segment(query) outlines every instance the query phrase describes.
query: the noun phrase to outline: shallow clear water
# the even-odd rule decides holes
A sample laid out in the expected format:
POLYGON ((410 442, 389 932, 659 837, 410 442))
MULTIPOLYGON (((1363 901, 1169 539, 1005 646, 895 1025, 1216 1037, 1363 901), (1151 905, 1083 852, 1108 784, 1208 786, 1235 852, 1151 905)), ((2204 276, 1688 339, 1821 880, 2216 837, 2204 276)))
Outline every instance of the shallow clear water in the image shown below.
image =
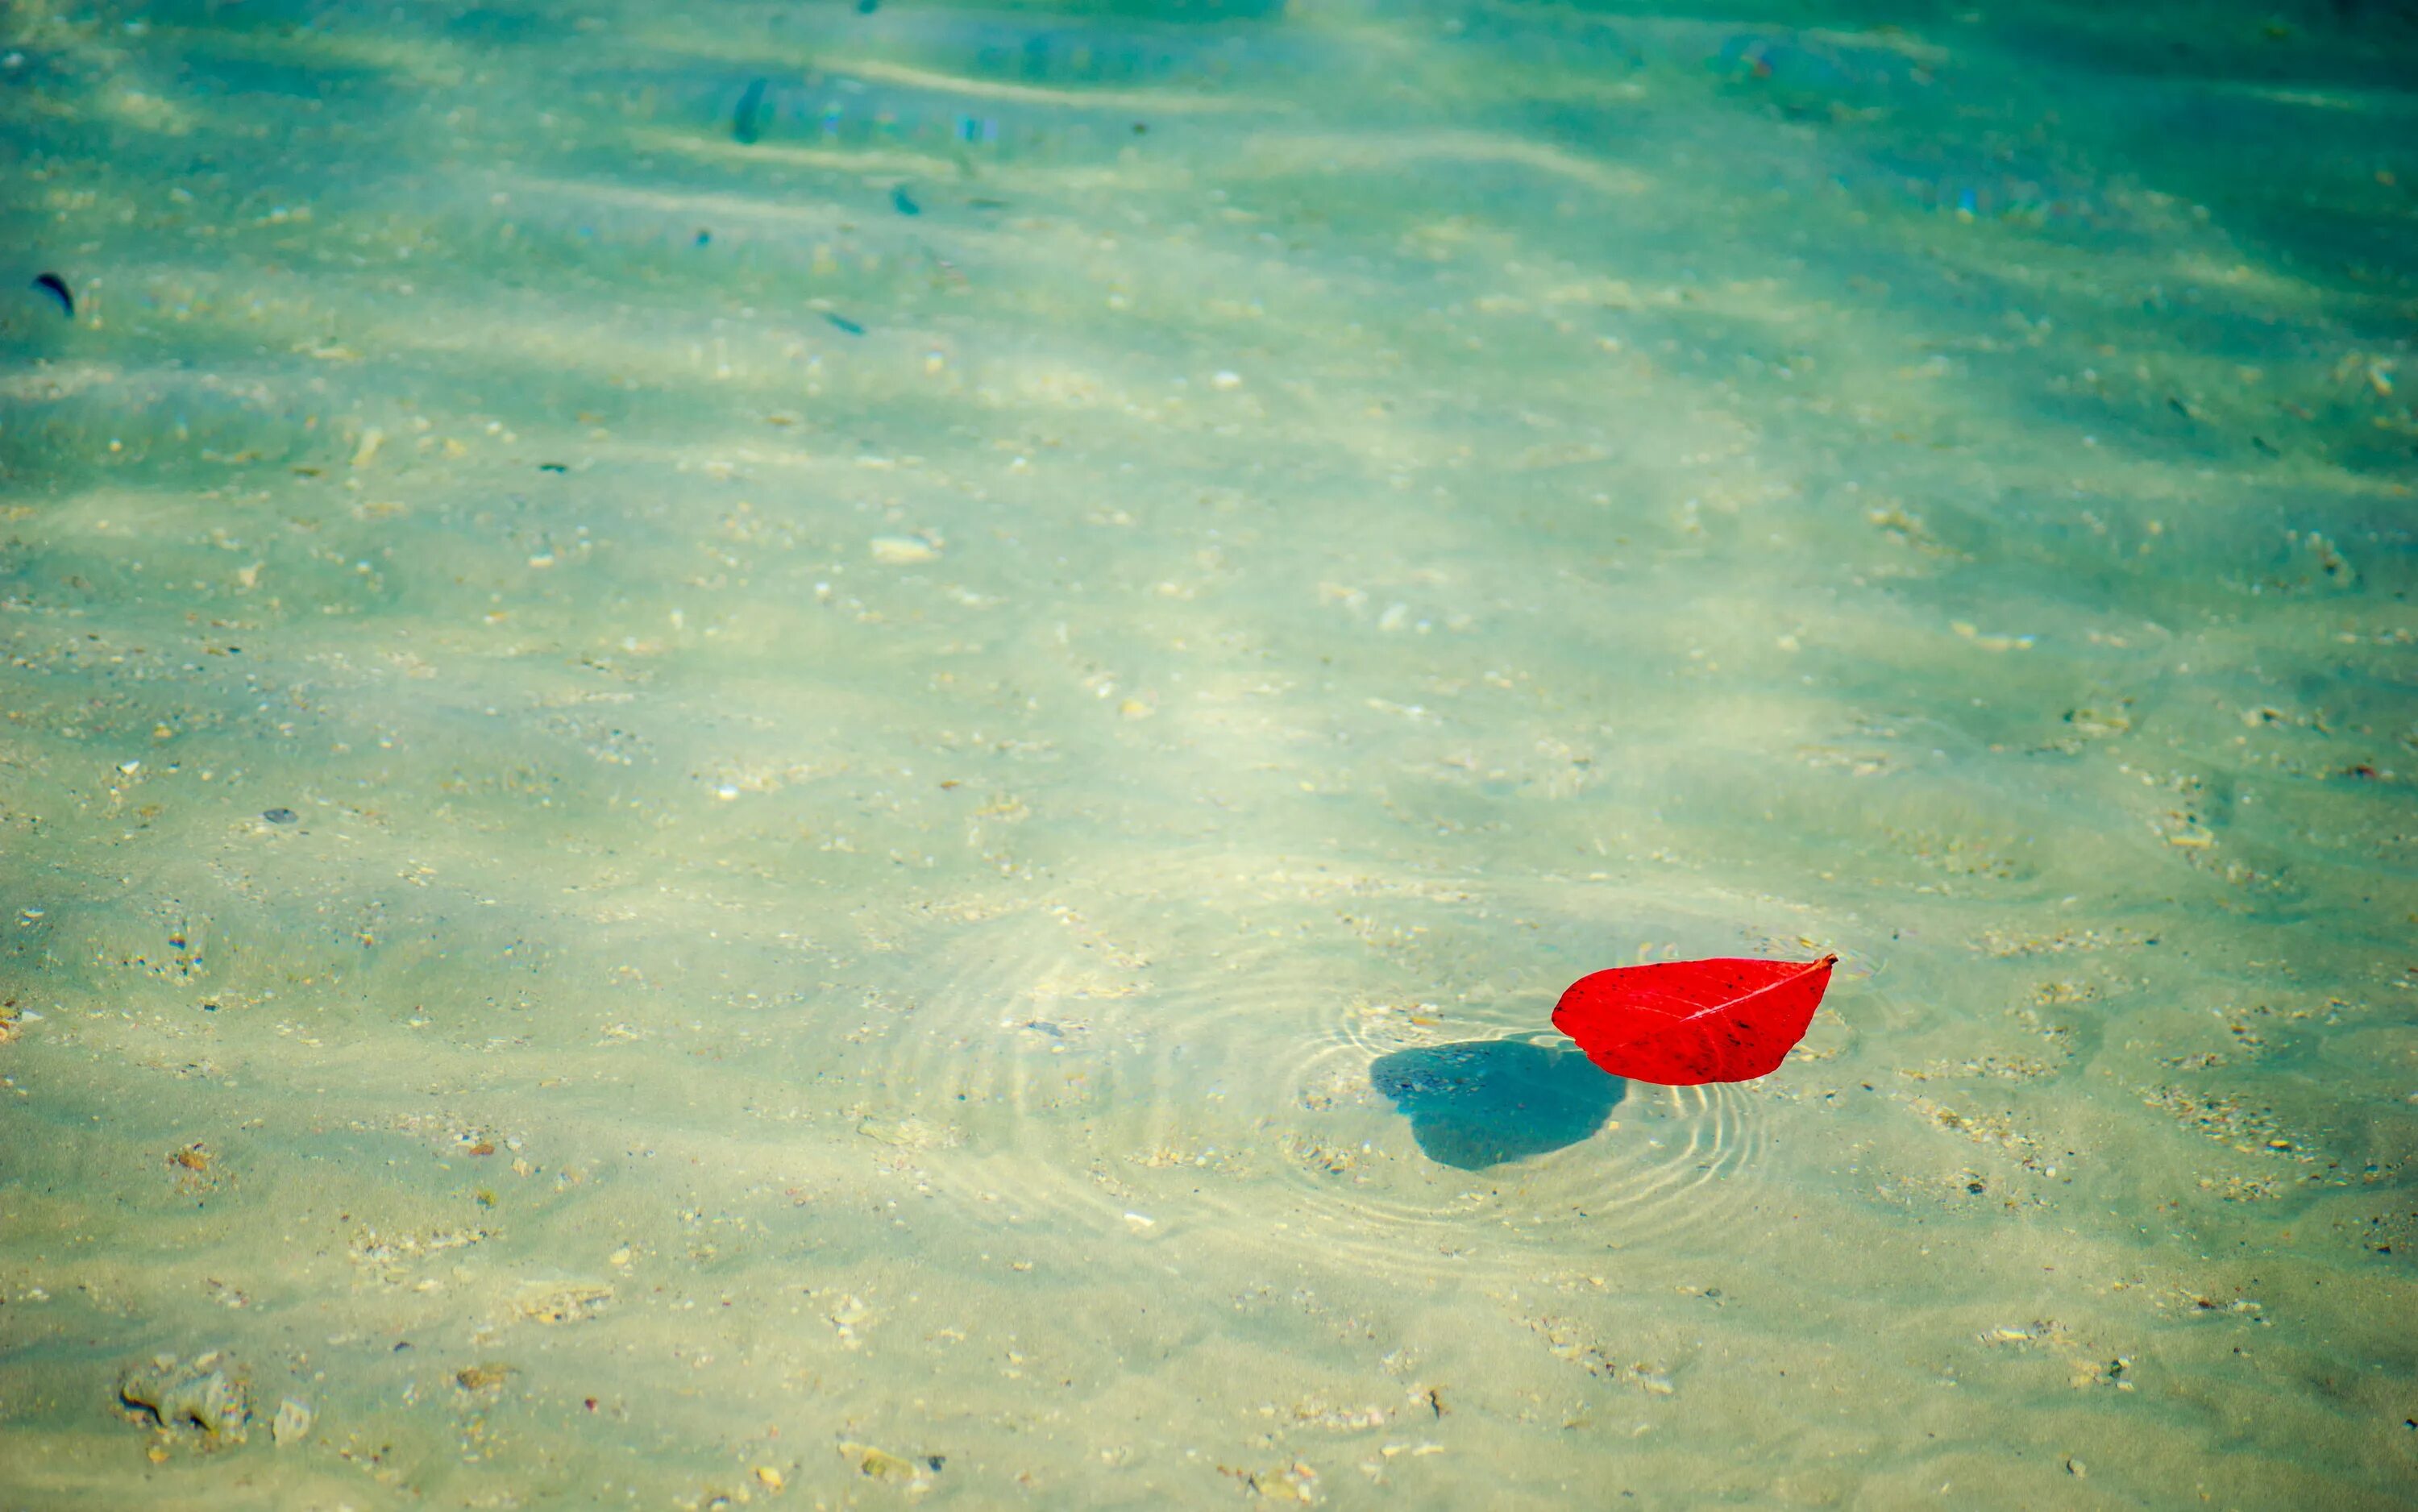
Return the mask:
POLYGON ((2396 1506, 2418 1486, 2418 1036, 2412 1036, 2412 314, 2418 314, 2418 25, 2381 6, 1604 8, 1543 5, 643 6, 52 5, 8 10, 0 446, 0 1503, 14 1506, 1399 1505, 2396 1506), (1762 1082, 1678 1092, 1600 1077, 1546 1023, 1569 979, 1648 956, 1843 955, 1806 1045, 1762 1082))

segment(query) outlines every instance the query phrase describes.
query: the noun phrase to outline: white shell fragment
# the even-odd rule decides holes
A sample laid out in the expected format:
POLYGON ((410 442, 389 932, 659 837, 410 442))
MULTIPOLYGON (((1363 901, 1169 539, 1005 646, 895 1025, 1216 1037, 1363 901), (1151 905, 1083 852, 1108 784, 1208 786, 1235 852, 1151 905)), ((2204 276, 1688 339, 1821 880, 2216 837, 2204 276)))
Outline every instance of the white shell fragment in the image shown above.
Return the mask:
POLYGON ((282 1399, 271 1424, 271 1436, 276 1447, 284 1448, 307 1437, 311 1430, 314 1415, 308 1406, 296 1398, 288 1397, 282 1399))

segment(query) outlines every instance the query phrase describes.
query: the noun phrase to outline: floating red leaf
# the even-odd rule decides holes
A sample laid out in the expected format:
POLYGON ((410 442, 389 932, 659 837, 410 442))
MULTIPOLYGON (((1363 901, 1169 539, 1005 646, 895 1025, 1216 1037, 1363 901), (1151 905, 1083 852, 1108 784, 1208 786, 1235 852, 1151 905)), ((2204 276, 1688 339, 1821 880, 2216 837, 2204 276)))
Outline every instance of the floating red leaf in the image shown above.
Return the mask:
POLYGON ((1752 1079, 1774 1072, 1803 1036, 1821 1000, 1837 956, 1828 955, 1814 963, 1726 958, 1653 964, 1595 971, 1564 992, 1552 1016, 1554 1026, 1576 1042, 1594 1064, 1612 1075, 1650 1083, 1678 1086, 1752 1079))

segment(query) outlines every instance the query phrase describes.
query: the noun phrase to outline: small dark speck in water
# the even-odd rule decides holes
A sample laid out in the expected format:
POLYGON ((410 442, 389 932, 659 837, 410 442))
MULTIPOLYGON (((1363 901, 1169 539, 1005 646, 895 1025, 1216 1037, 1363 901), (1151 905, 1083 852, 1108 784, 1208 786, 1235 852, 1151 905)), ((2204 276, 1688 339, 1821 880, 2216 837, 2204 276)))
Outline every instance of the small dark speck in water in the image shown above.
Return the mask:
POLYGON ((74 312, 74 301, 72 294, 66 281, 59 274, 45 271, 33 280, 32 286, 45 292, 56 299, 65 314, 72 318, 74 312))
POLYGON ((874 13, 879 8, 880 0, 857 0, 856 8, 857 12, 862 15, 868 15, 874 13))
POLYGON ((834 313, 826 313, 824 317, 832 326, 848 334, 855 336, 864 336, 866 332, 865 327, 857 322, 834 313))
POLYGON ((1050 1037, 1063 1040, 1065 1036, 1062 1028, 1054 1023, 1048 1021, 1036 1019, 1028 1021, 1022 1027, 1038 1031, 1050 1037))
POLYGON ((215 1002, 204 1002, 199 1005, 201 1011, 212 1013, 219 1011, 220 1005, 215 1002))
POLYGON ((281 825, 296 823, 298 817, 291 808, 278 807, 264 812, 262 817, 268 823, 281 825))
POLYGON ((567 465, 550 462, 537 464, 538 470, 546 472, 559 474, 568 472, 567 465))
POLYGON ((892 203, 898 213, 908 216, 917 216, 921 214, 921 206, 910 194, 905 185, 893 187, 892 203))
POLYGON ((696 233, 695 246, 703 247, 710 244, 712 237, 710 230, 701 228, 696 233))

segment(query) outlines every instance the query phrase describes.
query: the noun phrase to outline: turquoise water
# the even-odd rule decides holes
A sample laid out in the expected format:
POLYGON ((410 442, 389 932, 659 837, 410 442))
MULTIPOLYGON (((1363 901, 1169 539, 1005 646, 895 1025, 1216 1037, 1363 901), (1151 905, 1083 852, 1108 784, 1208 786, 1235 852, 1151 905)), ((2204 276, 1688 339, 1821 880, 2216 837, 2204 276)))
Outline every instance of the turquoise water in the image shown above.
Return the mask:
POLYGON ((36 0, 0 22, 9 266, 0 344, 0 1507, 1587 1505, 2400 1507, 2418 1486, 2418 1037, 2413 1036, 2411 484, 2418 480, 2418 23, 2391 8, 1388 5, 58 6, 36 0), (1572 978, 1645 958, 1836 954, 1843 963, 1807 1042, 1770 1078, 1679 1092, 1600 1077, 1547 1022, 1572 978))

